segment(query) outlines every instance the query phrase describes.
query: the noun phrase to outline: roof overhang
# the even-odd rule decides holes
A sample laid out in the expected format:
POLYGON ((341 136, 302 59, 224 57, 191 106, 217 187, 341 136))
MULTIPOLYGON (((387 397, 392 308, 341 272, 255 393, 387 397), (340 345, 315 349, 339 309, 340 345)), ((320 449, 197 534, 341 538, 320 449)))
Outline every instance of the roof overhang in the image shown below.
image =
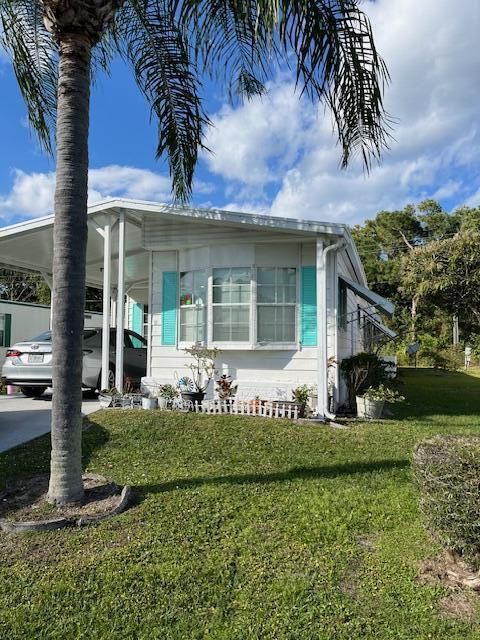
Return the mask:
MULTIPOLYGON (((151 202, 122 199, 113 199, 92 205, 88 209, 88 219, 89 235, 87 247, 87 285, 102 287, 103 278, 103 229, 109 216, 115 218, 124 212, 126 224, 126 286, 140 286, 149 279, 149 256, 142 233, 146 221, 152 217, 164 224, 166 230, 173 225, 188 223, 187 232, 203 227, 207 224, 225 227, 225 231, 242 230, 238 237, 259 234, 269 241, 281 241, 294 237, 304 242, 320 236, 329 244, 343 237, 346 241, 345 251, 352 270, 352 277, 366 285, 365 273, 347 225, 342 224, 221 210, 169 205, 151 202)), ((0 262, 13 268, 40 273, 51 274, 52 268, 54 215, 44 217, 19 223, 0 229, 0 262)), ((112 239, 112 285, 115 286, 115 274, 118 260, 115 230, 112 239)))
POLYGON ((368 302, 378 310, 389 316, 393 315, 395 309, 395 305, 387 299, 372 291, 366 287, 343 276, 340 277, 350 289, 363 299, 368 302))

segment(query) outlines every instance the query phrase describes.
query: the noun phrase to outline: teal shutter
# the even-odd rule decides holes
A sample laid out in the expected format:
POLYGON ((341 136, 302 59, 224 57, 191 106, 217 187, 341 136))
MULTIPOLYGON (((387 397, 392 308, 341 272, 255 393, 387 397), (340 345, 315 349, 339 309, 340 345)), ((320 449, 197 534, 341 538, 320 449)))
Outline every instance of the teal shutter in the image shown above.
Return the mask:
POLYGON ((138 334, 143 335, 143 305, 139 303, 134 302, 132 305, 132 312, 131 329, 138 334))
POLYGON ((316 266, 304 266, 301 271, 301 297, 300 312, 301 334, 301 342, 303 346, 317 346, 317 303, 316 280, 316 266))
POLYGON ((11 314, 4 314, 4 342, 3 346, 6 347, 10 347, 11 345, 11 314))
POLYGON ((162 345, 176 345, 176 330, 177 308, 177 272, 164 272, 162 282, 162 345))

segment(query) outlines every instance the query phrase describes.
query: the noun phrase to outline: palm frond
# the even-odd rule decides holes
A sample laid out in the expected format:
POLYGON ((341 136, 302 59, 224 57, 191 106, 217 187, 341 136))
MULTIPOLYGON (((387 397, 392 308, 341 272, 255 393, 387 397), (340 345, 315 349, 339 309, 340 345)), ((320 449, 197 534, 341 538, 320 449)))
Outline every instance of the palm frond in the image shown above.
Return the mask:
POLYGON ((202 69, 226 84, 230 94, 248 98, 264 93, 270 63, 277 53, 274 39, 272 37, 273 30, 266 27, 265 22, 258 19, 258 3, 254 0, 182 0, 178 1, 179 21, 193 34, 196 57, 200 62, 202 69))
MULTIPOLYGON (((342 148, 342 166, 346 167, 353 153, 360 153, 365 169, 369 171, 372 160, 380 158, 390 139, 391 121, 383 106, 383 92, 389 76, 384 62, 377 52, 369 19, 359 8, 359 0, 177 0, 182 25, 193 34, 199 51, 210 64, 222 64, 233 77, 253 79, 254 91, 261 88, 271 66, 270 62, 277 62, 281 56, 286 65, 295 64, 297 85, 311 97, 319 99, 331 109, 335 128, 342 148)), ((246 83, 247 94, 252 83, 246 83)))
POLYGON ((199 81, 187 38, 177 23, 173 2, 169 0, 127 0, 117 15, 113 31, 117 40, 119 51, 132 65, 137 83, 149 102, 153 113, 158 120, 158 134, 157 157, 167 154, 172 181, 175 200, 185 201, 190 197, 194 173, 199 151, 202 146, 203 130, 209 123, 199 95, 199 81))
POLYGON ((42 146, 47 152, 52 153, 55 127, 57 96, 57 71, 58 53, 54 42, 43 23, 42 10, 38 0, 0 0, 0 45, 7 53, 11 59, 19 87, 26 104, 29 122, 36 133, 42 146))
POLYGON ((372 160, 379 160, 383 150, 389 147, 391 120, 383 107, 383 92, 389 76, 385 63, 376 50, 371 25, 366 15, 359 8, 358 0, 282 0, 282 8, 279 28, 282 46, 294 50, 297 62, 297 82, 303 83, 302 90, 323 100, 331 109, 342 150, 342 167, 347 167, 352 153, 359 152, 366 170, 370 169, 372 160))

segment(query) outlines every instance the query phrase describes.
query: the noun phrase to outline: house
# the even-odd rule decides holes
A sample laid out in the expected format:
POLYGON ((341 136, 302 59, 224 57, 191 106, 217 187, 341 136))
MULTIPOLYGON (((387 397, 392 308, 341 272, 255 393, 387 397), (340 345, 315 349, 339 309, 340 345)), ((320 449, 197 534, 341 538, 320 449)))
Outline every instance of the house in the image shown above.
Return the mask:
MULTIPOLYGON (((367 288, 365 273, 347 225, 189 207, 168 206, 156 203, 116 199, 91 206, 88 213, 87 284, 103 289, 103 387, 109 367, 115 367, 117 388, 123 385, 123 350, 117 350, 115 363, 109 362, 109 326, 116 326, 120 338, 125 324, 146 336, 148 344, 148 366, 144 386, 174 381, 175 377, 185 375, 186 354, 182 350, 196 342, 221 349, 216 365, 220 373, 227 373, 237 380, 241 397, 290 397, 291 390, 302 383, 317 388, 318 415, 330 417, 345 396, 338 365, 343 358, 360 351, 375 332, 389 332, 381 323, 379 313, 393 314, 393 305, 367 288)), ((53 240, 53 215, 0 229, 0 254, 2 262, 12 267, 42 273, 48 281, 51 276, 53 240)))
MULTIPOLYGON (((51 309, 49 305, 45 305, 14 301, 0 300, 0 359, 4 357, 6 352, 7 348, 18 341, 27 340, 37 335, 50 328, 51 309)), ((88 311, 85 314, 85 327, 97 327, 102 325, 102 314, 88 311)))

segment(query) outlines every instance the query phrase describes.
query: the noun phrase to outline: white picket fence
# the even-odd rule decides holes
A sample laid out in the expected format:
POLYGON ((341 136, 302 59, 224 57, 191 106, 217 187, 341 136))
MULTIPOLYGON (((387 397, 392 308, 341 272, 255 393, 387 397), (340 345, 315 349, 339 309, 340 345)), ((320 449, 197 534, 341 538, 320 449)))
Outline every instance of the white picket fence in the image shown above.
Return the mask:
POLYGON ((238 415, 258 416, 272 418, 279 418, 298 419, 299 415, 299 407, 297 404, 283 403, 281 401, 257 403, 254 401, 246 401, 238 400, 230 401, 229 400, 205 400, 201 402, 195 402, 193 408, 196 413, 222 414, 226 413, 238 415))

